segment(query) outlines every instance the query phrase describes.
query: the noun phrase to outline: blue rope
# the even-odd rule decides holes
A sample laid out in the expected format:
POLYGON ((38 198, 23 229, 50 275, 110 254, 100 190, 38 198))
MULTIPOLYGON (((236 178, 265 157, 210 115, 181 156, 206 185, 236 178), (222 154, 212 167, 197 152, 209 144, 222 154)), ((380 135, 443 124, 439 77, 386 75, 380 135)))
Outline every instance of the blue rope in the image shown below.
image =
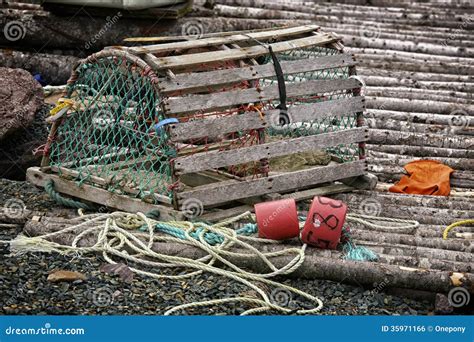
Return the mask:
MULTIPOLYGON (((341 244, 344 255, 344 259, 356 261, 376 261, 378 258, 377 254, 365 247, 357 246, 354 242, 349 230, 344 228, 342 232, 341 244)), ((183 229, 169 225, 165 223, 158 223, 154 226, 156 230, 183 240, 186 240, 185 232, 183 229)), ((223 243, 224 239, 221 233, 207 232, 204 235, 204 240, 210 245, 214 246, 223 243)), ((253 223, 248 223, 244 226, 236 231, 237 235, 245 236, 249 236, 257 233, 257 225, 253 223)), ((190 233, 191 238, 198 239, 204 228, 201 227, 190 233)), ((305 221, 305 217, 299 217, 301 221, 305 221)), ((143 226, 141 230, 146 229, 143 226)))
MULTIPOLYGON (((156 230, 183 240, 187 240, 186 239, 185 231, 183 229, 169 225, 165 223, 158 223, 154 226, 156 230)), ((225 240, 222 234, 211 232, 207 232, 204 234, 204 238, 207 243, 212 246, 220 244, 225 240)), ((246 236, 254 235, 257 231, 257 225, 253 223, 248 223, 243 227, 236 231, 237 235, 246 236)), ((190 233, 191 237, 197 240, 199 239, 199 236, 202 232, 204 228, 198 228, 198 229, 190 233)), ((145 227, 142 227, 141 230, 145 230, 145 227)))

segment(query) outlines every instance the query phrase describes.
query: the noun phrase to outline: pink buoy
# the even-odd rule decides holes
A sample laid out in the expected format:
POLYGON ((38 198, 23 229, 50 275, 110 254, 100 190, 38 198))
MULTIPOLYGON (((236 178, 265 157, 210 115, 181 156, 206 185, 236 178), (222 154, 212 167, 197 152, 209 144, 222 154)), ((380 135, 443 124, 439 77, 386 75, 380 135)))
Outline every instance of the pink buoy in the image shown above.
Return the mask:
POLYGON ((335 200, 329 198, 316 196, 313 200, 304 226, 301 235, 301 240, 306 244, 325 249, 336 249, 341 237, 342 229, 345 221, 347 210, 347 205, 341 201, 335 200))
POLYGON ((255 211, 259 237, 274 240, 282 240, 294 238, 299 235, 299 224, 295 199, 283 199, 275 201, 259 203, 254 206, 255 211))

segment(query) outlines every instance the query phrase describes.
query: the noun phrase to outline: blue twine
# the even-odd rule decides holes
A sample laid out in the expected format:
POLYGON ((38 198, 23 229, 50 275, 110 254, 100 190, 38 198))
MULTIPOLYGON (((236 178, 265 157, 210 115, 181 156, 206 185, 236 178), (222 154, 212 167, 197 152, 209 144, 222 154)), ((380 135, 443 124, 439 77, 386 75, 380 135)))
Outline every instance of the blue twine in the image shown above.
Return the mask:
MULTIPOLYGON (((341 243, 345 261, 346 260, 361 261, 374 261, 378 260, 378 255, 366 247, 360 246, 356 246, 348 229, 343 229, 341 243)), ((187 239, 185 232, 182 228, 171 226, 165 223, 158 223, 154 226, 156 230, 161 232, 183 240, 187 239)), ((205 232, 203 237, 207 244, 214 246, 223 243, 224 239, 223 235, 215 232, 205 232)), ((237 235, 246 236, 254 235, 258 231, 256 223, 248 223, 236 231, 237 235)), ((203 226, 188 234, 194 239, 199 240, 199 236, 205 228, 203 226)), ((301 216, 302 221, 305 221, 305 217, 301 216)), ((145 230, 145 226, 140 229, 141 230, 145 230)))

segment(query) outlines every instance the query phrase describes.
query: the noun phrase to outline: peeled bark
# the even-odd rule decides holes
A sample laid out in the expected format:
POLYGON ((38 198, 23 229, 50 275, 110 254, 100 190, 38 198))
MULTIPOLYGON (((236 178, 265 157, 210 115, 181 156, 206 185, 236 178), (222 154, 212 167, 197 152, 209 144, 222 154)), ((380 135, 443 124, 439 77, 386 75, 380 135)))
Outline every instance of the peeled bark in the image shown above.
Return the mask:
POLYGON ((366 146, 368 150, 373 151, 393 154, 397 154, 405 156, 411 156, 421 158, 441 157, 454 158, 461 158, 474 159, 474 150, 458 149, 454 149, 431 147, 417 146, 395 145, 377 145, 367 144, 366 146))
POLYGON ((418 133, 400 132, 388 130, 376 129, 371 129, 369 132, 369 142, 373 144, 404 145, 408 145, 427 146, 444 148, 467 149, 473 148, 474 144, 474 139, 467 136, 453 136, 438 134, 424 134, 418 133))

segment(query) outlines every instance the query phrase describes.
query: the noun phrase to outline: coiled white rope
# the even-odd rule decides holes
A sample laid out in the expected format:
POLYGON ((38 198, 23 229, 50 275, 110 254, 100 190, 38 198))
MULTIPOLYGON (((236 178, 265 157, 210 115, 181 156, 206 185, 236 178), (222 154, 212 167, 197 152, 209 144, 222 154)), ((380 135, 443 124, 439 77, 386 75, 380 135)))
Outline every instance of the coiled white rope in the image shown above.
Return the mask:
POLYGON ((299 248, 290 248, 264 254, 243 240, 273 243, 275 241, 237 235, 235 231, 227 226, 246 217, 253 217, 248 212, 226 221, 212 226, 198 223, 184 222, 166 222, 166 224, 184 229, 186 240, 155 233, 154 226, 159 222, 146 217, 143 213, 132 214, 121 212, 115 212, 108 214, 99 214, 85 215, 71 220, 72 225, 58 231, 35 237, 19 236, 11 241, 5 241, 10 244, 12 253, 24 253, 29 251, 56 252, 64 254, 100 252, 107 262, 113 264, 118 263, 112 258, 125 260, 135 265, 129 269, 138 274, 158 279, 183 279, 207 272, 233 279, 251 288, 258 294, 260 298, 246 297, 222 298, 178 305, 166 311, 165 315, 191 308, 231 303, 253 304, 259 306, 245 311, 241 315, 253 314, 270 310, 274 310, 283 313, 309 314, 319 312, 324 305, 320 299, 296 288, 267 279, 275 276, 289 274, 301 266, 305 258, 306 244, 299 248), (311 309, 294 309, 283 306, 273 300, 253 282, 257 282, 288 291, 307 299, 316 305, 311 309), (153 250, 153 244, 158 241, 179 243, 195 246, 208 254, 198 259, 167 255, 153 250), (266 264, 271 271, 263 274, 248 272, 229 261, 226 256, 237 256, 258 258, 266 264), (120 227, 122 220, 138 219, 144 222, 147 232, 133 232, 120 227), (188 274, 174 275, 142 270, 143 266, 163 269, 181 267, 192 269, 188 274), (295 254, 294 258, 282 268, 278 268, 268 259, 286 254, 295 254), (49 240, 54 236, 76 233, 71 245, 64 245, 49 240), (207 243, 204 235, 209 232, 217 233, 223 237, 223 242, 214 246, 207 243), (98 237, 93 246, 82 247, 78 244, 87 236, 94 234, 98 237), (229 250, 234 246, 246 249, 249 253, 237 253, 229 250), (216 261, 226 265, 229 270, 215 266, 216 261), (197 240, 189 235, 200 228, 197 240))

